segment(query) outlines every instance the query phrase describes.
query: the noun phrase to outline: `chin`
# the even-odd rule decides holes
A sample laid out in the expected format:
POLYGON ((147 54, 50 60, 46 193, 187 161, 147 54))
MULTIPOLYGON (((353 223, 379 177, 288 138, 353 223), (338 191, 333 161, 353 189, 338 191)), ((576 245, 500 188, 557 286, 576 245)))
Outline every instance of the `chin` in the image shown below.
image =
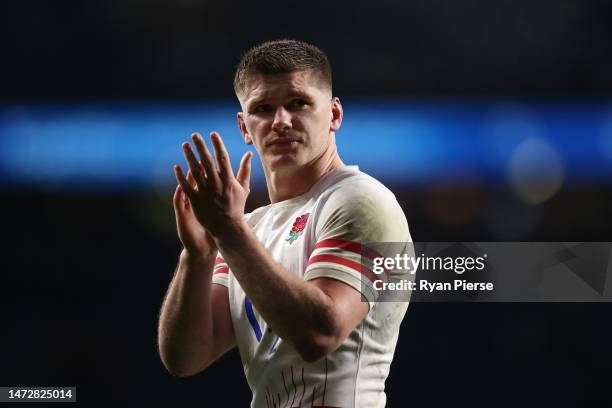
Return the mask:
POLYGON ((276 170, 282 168, 295 167, 300 165, 301 163, 297 156, 293 155, 285 154, 287 155, 276 155, 268 160, 268 167, 272 170, 276 170))

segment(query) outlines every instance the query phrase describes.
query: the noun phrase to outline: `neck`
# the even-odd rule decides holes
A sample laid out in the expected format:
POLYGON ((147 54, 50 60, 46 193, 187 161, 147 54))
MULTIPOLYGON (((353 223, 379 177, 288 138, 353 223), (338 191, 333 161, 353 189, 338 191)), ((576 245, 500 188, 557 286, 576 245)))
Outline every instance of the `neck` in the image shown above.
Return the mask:
POLYGON ((307 164, 290 168, 285 167, 273 170, 264 168, 270 200, 274 203, 290 199, 305 193, 325 174, 338 168, 344 165, 337 152, 334 138, 331 137, 330 144, 323 154, 307 164))

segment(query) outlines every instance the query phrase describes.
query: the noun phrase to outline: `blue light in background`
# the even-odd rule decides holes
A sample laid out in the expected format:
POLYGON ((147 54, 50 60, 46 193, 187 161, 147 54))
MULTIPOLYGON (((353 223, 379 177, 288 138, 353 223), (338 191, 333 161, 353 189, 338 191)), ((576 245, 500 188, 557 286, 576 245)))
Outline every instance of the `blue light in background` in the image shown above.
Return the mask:
MULTIPOLYGON (((528 139, 543 139, 556 149, 564 164, 566 182, 599 181, 610 178, 612 171, 612 110, 604 103, 552 103, 544 104, 397 102, 349 101, 345 103, 345 118, 337 139, 342 158, 348 164, 358 164, 361 169, 386 182, 415 186, 436 183, 455 184, 476 179, 491 183, 506 183, 509 159, 519 144, 528 139)), ((195 103, 37 104, 0 107, 0 184, 6 186, 70 188, 148 189, 158 185, 175 184, 172 168, 173 163, 184 163, 180 146, 194 130, 206 135, 213 130, 220 132, 228 148, 235 171, 243 152, 253 148, 245 145, 236 125, 237 103, 225 100, 195 103)), ((253 177, 254 188, 263 188, 264 179, 259 162, 255 159, 253 177)))

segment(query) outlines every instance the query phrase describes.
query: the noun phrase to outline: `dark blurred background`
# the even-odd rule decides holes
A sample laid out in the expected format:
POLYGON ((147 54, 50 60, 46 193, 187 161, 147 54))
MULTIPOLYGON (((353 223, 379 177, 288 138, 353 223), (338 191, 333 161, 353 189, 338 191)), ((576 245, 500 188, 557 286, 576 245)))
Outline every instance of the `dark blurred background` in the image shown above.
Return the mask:
MULTIPOLYGON (((612 3, 601 1, 377 1, 327 2, 115 1, 26 1, 5 3, 1 17, 0 183, 5 245, 0 314, 5 327, 0 331, 0 386, 76 386, 80 406, 130 406, 138 404, 187 407, 248 406, 250 395, 236 350, 210 369, 189 379, 175 379, 165 372, 156 351, 158 312, 180 250, 171 206, 172 164, 180 160, 180 144, 193 131, 221 130, 236 159, 244 150, 234 121, 238 107, 230 84, 239 55, 260 41, 288 37, 314 42, 329 54, 334 70, 334 92, 344 100, 346 118, 338 140, 343 157, 380 179, 394 191, 407 216, 415 241, 610 241, 612 193, 612 48, 612 3)), ((413 303, 404 321, 387 386, 389 407, 487 406, 610 406, 609 382, 612 359, 609 303, 413 303)), ((268 203, 260 170, 256 175, 248 210, 268 203)))

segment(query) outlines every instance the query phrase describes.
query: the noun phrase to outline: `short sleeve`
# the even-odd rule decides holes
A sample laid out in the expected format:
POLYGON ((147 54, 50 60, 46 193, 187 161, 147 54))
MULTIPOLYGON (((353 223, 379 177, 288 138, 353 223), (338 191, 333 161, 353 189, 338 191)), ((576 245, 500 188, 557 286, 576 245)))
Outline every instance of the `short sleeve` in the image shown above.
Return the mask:
POLYGON ((367 181, 344 186, 332 193, 318 216, 315 229, 316 243, 305 272, 305 279, 309 280, 321 277, 337 279, 359 291, 372 307, 378 296, 373 284, 379 277, 373 273, 366 260, 381 255, 365 245, 372 243, 395 242, 407 242, 411 241, 405 216, 393 194, 383 186, 367 181))

